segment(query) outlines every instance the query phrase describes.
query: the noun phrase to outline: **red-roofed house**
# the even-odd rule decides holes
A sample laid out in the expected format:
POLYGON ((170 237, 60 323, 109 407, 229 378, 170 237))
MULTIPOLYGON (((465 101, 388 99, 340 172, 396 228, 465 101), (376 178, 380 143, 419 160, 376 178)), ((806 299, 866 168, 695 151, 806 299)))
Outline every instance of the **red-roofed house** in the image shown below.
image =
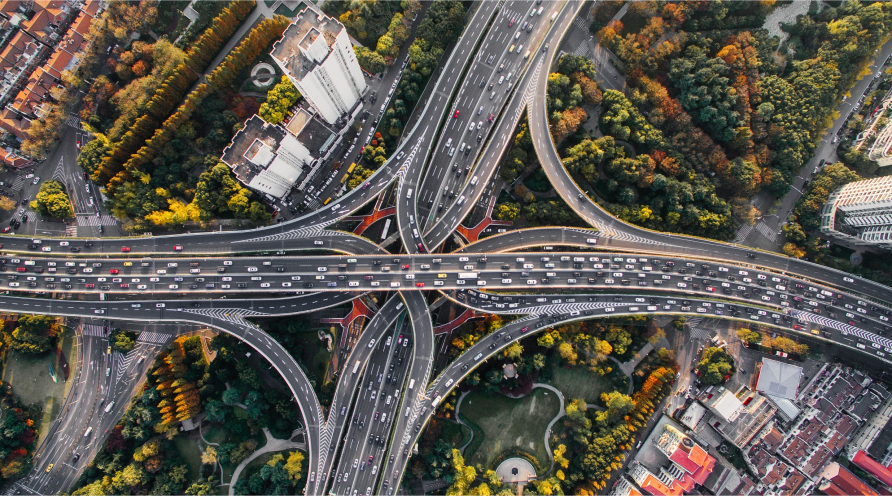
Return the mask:
POLYGON ((859 450, 851 461, 875 477, 881 482, 892 488, 892 473, 889 469, 873 459, 862 450, 859 450))
POLYGON ((11 133, 19 139, 23 140, 27 139, 27 131, 30 127, 30 121, 19 114, 7 108, 3 108, 0 112, 0 128, 1 128, 11 133))
POLYGON ((72 54, 63 50, 58 50, 52 54, 47 61, 42 67, 49 74, 57 79, 61 79, 61 73, 67 69, 73 58, 72 54))
POLYGON ((827 465, 820 475, 824 481, 819 487, 821 491, 829 495, 838 496, 860 495, 863 496, 878 496, 878 492, 861 479, 844 467, 835 462, 827 465))
POLYGON ((668 467, 661 467, 658 475, 653 474, 645 467, 639 464, 637 469, 630 474, 634 481, 645 491, 655 496, 679 495, 683 493, 694 491, 696 485, 703 485, 715 466, 716 460, 700 446, 672 425, 667 423, 663 425, 663 431, 654 443, 659 450, 672 462, 668 467))
POLYGON ((628 474, 644 491, 654 496, 681 496, 685 493, 683 487, 674 479, 662 470, 659 476, 653 474, 645 467, 636 461, 630 466, 630 470, 628 474))
POLYGON ((85 0, 81 11, 86 13, 91 17, 95 18, 99 12, 100 8, 100 0, 85 0))

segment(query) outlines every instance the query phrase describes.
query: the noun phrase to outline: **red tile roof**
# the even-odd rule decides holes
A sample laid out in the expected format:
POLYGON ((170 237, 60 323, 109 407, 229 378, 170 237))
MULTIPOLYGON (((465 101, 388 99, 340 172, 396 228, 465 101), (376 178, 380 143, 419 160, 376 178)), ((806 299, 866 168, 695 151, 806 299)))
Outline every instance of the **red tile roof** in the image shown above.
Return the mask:
POLYGON ((99 0, 85 0, 84 5, 81 11, 85 12, 92 17, 95 17, 99 10, 100 4, 99 0))
POLYGON ((823 473, 824 477, 829 477, 830 491, 822 487, 820 489, 827 494, 844 495, 878 496, 878 492, 843 466, 836 464, 832 464, 828 466, 828 470, 823 473), (840 492, 829 492, 838 490, 840 492))
POLYGON ((71 31, 74 31, 84 36, 88 33, 94 19, 82 11, 72 24, 71 27, 71 31))
POLYGON ((671 486, 667 486, 654 476, 652 474, 648 474, 642 484, 640 484, 641 488, 654 496, 681 496, 683 493, 683 488, 678 484, 674 482, 671 486))
POLYGON ((27 131, 31 125, 29 120, 22 118, 17 114, 11 110, 5 108, 0 111, 0 128, 4 129, 22 140, 27 139, 27 131))
POLYGON ((892 487, 892 473, 889 469, 870 457, 864 451, 859 450, 851 461, 869 473, 888 486, 892 487))
POLYGON ((73 58, 72 54, 63 50, 57 50, 47 61, 42 68, 51 75, 57 78, 61 78, 61 73, 67 66, 73 58))

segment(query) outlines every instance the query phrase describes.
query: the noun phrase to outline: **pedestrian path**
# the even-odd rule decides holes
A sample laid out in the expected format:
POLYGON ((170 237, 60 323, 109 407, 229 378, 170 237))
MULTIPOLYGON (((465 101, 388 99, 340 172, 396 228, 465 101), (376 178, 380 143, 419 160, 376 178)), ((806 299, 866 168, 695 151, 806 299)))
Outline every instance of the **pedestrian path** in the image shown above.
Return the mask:
POLYGON ((85 131, 82 124, 80 119, 74 115, 69 115, 66 120, 66 124, 72 127, 81 131, 85 131))
POLYGON ((772 242, 775 242, 777 236, 773 229, 771 229, 768 225, 763 222, 761 222, 756 225, 756 230, 767 238, 772 242))
POLYGON ((90 325, 82 325, 82 334, 85 336, 90 336, 105 337, 106 335, 104 331, 102 326, 90 325))
POLYGON ((143 343, 162 344, 169 340, 172 336, 168 334, 153 332, 144 331, 138 334, 137 343, 143 343))
POLYGON ((25 182, 25 179, 23 175, 19 175, 14 179, 10 188, 11 189, 16 192, 21 191, 22 188, 25 182))
POLYGON ((99 217, 93 214, 77 214, 77 224, 80 226, 97 226, 101 225, 105 226, 110 225, 116 225, 117 223, 116 219, 112 216, 106 214, 99 217))
POLYGON ((733 243, 742 243, 750 234, 754 227, 753 225, 743 224, 737 232, 736 236, 733 243))
POLYGON ((697 327, 692 327, 690 332, 691 340, 704 340, 709 339, 709 331, 705 329, 697 327))

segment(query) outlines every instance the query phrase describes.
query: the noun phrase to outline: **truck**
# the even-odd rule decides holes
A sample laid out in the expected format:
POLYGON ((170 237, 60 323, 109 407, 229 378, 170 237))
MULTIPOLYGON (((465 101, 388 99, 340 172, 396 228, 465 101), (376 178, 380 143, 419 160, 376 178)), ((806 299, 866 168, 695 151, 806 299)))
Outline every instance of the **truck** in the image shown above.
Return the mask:
POLYGON ((478 273, 476 272, 460 272, 458 275, 458 279, 477 279, 478 277, 478 273))

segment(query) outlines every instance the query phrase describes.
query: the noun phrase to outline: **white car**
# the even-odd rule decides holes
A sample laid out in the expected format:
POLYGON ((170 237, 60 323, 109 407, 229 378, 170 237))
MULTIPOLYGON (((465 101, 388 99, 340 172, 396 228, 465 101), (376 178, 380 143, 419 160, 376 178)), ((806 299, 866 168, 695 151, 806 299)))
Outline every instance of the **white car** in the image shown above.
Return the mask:
POLYGON ((32 182, 33 185, 37 185, 39 183, 40 179, 40 177, 35 177, 32 182))
POLYGON ((283 282, 282 285, 282 287, 291 287, 292 285, 292 283, 288 282, 283 282))
POLYGON ((40 249, 44 252, 50 252, 52 251, 51 247, 47 246, 45 246, 40 249))

